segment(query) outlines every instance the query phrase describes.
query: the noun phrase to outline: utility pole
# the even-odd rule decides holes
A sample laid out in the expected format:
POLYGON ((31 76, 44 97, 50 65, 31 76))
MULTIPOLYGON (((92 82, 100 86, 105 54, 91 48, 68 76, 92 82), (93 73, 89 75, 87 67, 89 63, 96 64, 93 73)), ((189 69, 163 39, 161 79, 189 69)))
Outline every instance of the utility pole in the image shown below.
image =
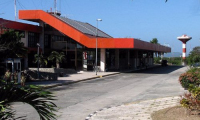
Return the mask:
POLYGON ((57 10, 57 0, 54 0, 54 14, 56 14, 57 10))
POLYGON ((15 21, 17 21, 17 15, 16 4, 16 0, 14 0, 14 4, 15 16, 15 21))

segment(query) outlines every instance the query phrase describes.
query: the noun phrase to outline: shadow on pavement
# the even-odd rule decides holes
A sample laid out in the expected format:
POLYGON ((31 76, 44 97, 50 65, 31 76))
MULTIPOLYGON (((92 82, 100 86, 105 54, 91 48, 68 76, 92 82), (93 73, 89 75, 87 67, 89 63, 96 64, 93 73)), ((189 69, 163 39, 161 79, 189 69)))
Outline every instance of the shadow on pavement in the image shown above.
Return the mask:
POLYGON ((161 66, 157 66, 155 67, 149 68, 141 70, 130 72, 128 73, 136 73, 151 74, 167 74, 179 69, 185 66, 164 66, 166 67, 161 66))

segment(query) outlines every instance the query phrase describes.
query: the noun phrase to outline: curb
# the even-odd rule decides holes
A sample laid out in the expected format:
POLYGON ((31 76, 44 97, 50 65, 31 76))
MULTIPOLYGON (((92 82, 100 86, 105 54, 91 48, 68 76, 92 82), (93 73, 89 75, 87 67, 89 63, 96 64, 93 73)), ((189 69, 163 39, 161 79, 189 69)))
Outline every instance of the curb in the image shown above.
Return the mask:
POLYGON ((120 74, 122 73, 118 72, 116 73, 115 73, 104 75, 97 76, 84 79, 83 79, 76 81, 65 83, 60 83, 52 85, 41 85, 42 88, 47 89, 57 87, 59 86, 72 84, 81 82, 90 80, 98 78, 106 77, 114 75, 120 74))
MULTIPOLYGON (((47 89, 57 87, 59 86, 72 84, 85 81, 93 79, 105 77, 119 74, 124 73, 122 72, 115 72, 117 73, 112 73, 110 74, 97 76, 89 78, 83 79, 77 81, 73 81, 66 83, 61 83, 50 85, 38 85, 45 89, 47 89)), ((123 72, 126 73, 127 73, 135 71, 141 70, 143 69, 139 69, 135 70, 130 70, 123 72)), ((157 67, 159 66, 151 66, 153 67, 148 67, 150 68, 157 67)))

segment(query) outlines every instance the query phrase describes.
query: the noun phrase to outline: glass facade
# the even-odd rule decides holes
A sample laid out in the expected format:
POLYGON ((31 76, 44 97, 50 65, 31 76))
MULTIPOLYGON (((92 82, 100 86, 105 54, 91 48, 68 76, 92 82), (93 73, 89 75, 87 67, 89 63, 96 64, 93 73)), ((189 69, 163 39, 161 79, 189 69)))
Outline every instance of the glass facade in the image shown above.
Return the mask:
POLYGON ((51 35, 49 35, 45 34, 44 39, 44 48, 51 48, 51 35))
POLYGON ((36 48, 37 46, 38 41, 39 43, 39 34, 37 33, 29 32, 28 35, 28 47, 36 48))

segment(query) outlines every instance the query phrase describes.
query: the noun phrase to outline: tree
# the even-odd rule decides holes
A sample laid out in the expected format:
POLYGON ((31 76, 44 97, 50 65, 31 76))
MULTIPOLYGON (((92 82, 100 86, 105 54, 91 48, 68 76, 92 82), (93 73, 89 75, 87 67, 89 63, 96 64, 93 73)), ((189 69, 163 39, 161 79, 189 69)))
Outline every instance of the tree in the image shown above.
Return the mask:
POLYGON ((51 92, 43 90, 40 87, 31 85, 30 86, 20 87, 16 85, 11 83, 9 84, 5 84, 5 82, 1 81, 0 90, 0 118, 1 120, 10 119, 20 119, 25 117, 23 116, 22 116, 18 118, 14 118, 15 112, 12 108, 11 105, 12 103, 17 102, 22 102, 28 104, 34 108, 38 113, 40 118, 40 120, 45 120, 56 119, 56 115, 57 114, 53 113, 57 111, 57 106, 51 101, 55 100, 55 99, 51 92))
POLYGON ((19 34, 19 32, 16 32, 12 30, 8 31, 5 32, 5 33, 0 36, 0 54, 5 58, 15 58, 24 57, 26 56, 28 52, 28 48, 24 47, 24 43, 22 42, 21 41, 22 34, 19 34))
POLYGON ((60 64, 58 63, 62 63, 61 62, 66 59, 65 58, 64 52, 61 52, 59 53, 55 51, 52 51, 49 57, 48 56, 48 60, 53 60, 51 61, 55 60, 56 62, 56 68, 60 68, 60 64))
POLYGON ((46 66, 48 63, 47 59, 42 55, 42 54, 38 56, 38 54, 36 54, 35 53, 34 58, 35 56, 34 63, 37 63, 39 59, 39 63, 41 67, 44 65, 46 66))
POLYGON ((190 64, 190 65, 195 63, 200 62, 200 46, 194 48, 193 49, 190 53, 187 59, 188 64, 190 64))
POLYGON ((152 38, 154 39, 150 40, 150 43, 157 44, 159 44, 157 38, 152 38))

